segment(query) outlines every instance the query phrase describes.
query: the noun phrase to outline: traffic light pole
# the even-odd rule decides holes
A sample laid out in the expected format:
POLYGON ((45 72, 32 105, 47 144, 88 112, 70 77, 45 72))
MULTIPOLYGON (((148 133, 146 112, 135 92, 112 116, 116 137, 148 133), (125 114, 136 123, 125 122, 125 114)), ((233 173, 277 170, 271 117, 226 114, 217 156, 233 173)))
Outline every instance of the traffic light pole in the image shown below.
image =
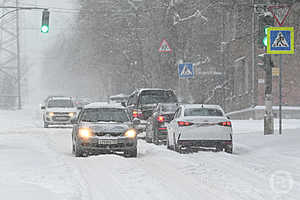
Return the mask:
POLYGON ((272 88, 272 72, 271 59, 271 55, 269 54, 265 54, 265 64, 266 68, 265 75, 265 105, 264 124, 264 135, 269 135, 274 133, 274 122, 272 108, 273 103, 272 88))

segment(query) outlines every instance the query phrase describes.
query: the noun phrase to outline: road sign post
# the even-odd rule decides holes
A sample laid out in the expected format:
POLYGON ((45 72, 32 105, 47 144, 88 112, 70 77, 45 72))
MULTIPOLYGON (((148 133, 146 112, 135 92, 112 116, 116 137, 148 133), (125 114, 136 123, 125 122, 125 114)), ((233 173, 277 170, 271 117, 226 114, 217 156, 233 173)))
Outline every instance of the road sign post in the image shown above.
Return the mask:
POLYGON ((268 29, 268 40, 267 53, 270 54, 280 54, 279 73, 279 135, 283 134, 282 133, 282 54, 294 54, 294 28, 292 27, 272 27, 268 29))

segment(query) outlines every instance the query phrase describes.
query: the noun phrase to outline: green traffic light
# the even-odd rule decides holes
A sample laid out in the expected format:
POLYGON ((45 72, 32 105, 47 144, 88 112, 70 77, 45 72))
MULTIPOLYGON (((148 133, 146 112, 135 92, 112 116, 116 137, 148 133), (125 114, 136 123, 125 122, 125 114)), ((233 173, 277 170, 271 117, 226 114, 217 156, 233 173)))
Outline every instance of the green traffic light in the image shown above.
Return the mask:
POLYGON ((268 29, 269 27, 270 29, 270 26, 266 26, 264 29, 265 35, 267 35, 268 29))
POLYGON ((41 30, 42 33, 48 33, 49 31, 49 27, 46 25, 42 25, 41 30))
POLYGON ((267 47, 268 44, 267 37, 266 35, 263 40, 264 47, 265 45, 267 47))
POLYGON ((267 40, 268 29, 272 26, 266 26, 265 25, 264 30, 265 35, 263 41, 264 46, 267 46, 268 44, 268 40, 267 42, 268 38, 267 40))

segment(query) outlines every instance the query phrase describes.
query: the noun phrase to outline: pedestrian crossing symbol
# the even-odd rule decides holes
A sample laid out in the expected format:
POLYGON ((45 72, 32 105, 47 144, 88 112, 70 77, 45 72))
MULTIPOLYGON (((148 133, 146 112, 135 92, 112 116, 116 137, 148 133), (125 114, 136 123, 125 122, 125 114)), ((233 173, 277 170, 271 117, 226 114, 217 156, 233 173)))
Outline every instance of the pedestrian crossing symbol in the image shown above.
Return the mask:
POLYGON ((267 36, 268 38, 267 53, 270 54, 294 54, 294 28, 292 27, 270 27, 268 30, 267 36))
POLYGON ((165 39, 164 38, 160 45, 160 48, 158 50, 160 53, 165 52, 171 52, 172 50, 169 45, 165 39))
POLYGON ((183 64, 179 64, 178 67, 178 72, 179 78, 193 78, 195 73, 194 72, 194 68, 192 63, 181 63, 183 64))

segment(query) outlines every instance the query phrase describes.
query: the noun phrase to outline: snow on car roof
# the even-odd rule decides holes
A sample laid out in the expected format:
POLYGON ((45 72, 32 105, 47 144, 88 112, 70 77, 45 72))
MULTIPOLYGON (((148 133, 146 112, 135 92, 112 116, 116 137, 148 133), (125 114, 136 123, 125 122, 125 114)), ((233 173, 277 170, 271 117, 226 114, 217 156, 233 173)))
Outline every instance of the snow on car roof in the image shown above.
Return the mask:
POLYGON ((154 90, 161 91, 161 90, 166 91, 170 91, 170 90, 174 92, 174 90, 169 88, 170 89, 158 88, 139 88, 141 89, 137 89, 131 93, 135 93, 137 91, 140 93, 144 91, 154 90))
POLYGON ((185 105, 181 105, 185 108, 202 108, 200 107, 208 108, 212 108, 219 109, 223 110, 222 109, 219 105, 205 104, 183 104, 185 105))
POLYGON ((119 94, 117 95, 113 95, 108 98, 128 98, 129 96, 130 95, 123 94, 119 94))
POLYGON ((69 100, 73 98, 71 97, 60 97, 56 96, 58 97, 53 97, 49 98, 49 100, 53 100, 54 99, 55 100, 60 99, 65 100, 69 100))
POLYGON ((125 109, 125 107, 124 107, 120 104, 109 104, 106 102, 93 102, 95 103, 91 103, 85 106, 84 108, 118 108, 125 109))

